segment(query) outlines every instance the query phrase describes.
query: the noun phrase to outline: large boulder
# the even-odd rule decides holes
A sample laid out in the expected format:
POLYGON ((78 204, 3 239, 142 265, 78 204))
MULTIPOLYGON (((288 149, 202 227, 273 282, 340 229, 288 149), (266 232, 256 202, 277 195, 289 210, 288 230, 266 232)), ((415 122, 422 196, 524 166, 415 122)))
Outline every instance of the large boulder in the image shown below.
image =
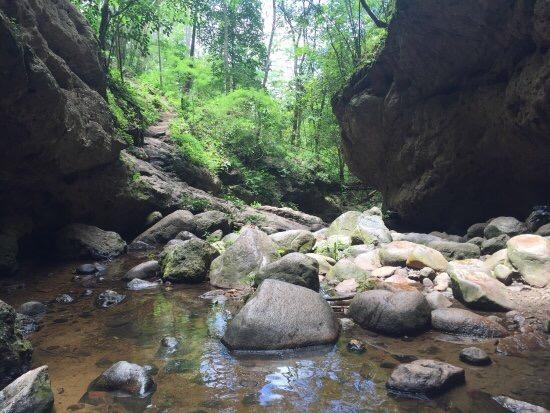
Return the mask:
POLYGON ((89 385, 89 390, 106 391, 111 391, 130 396, 145 397, 154 391, 156 387, 151 375, 151 369, 146 366, 142 366, 124 361, 119 361, 106 370, 89 385))
POLYGON ((252 297, 230 322, 224 335, 222 341, 230 350, 270 350, 287 349, 335 343, 338 338, 340 329, 340 325, 329 304, 317 293, 309 289, 277 280, 265 279, 252 297))
POLYGON ((379 253, 380 263, 385 266, 405 266, 408 258, 415 248, 417 244, 407 241, 394 241, 381 247, 379 253))
POLYGON ((367 185, 381 190, 385 206, 398 214, 402 223, 421 228, 464 228, 473 222, 504 214, 524 216, 534 204, 548 202, 550 145, 549 141, 550 117, 547 88, 550 59, 548 52, 547 3, 541 0, 531 3, 527 8, 523 2, 510 2, 506 8, 499 0, 484 1, 468 0, 446 3, 444 8, 437 0, 410 0, 397 2, 383 47, 374 62, 367 64, 351 77, 345 87, 333 100, 333 108, 341 128, 344 154, 351 171, 367 185), (428 46, 418 39, 430 39, 428 46))
POLYGON ((362 213, 357 211, 349 211, 337 217, 329 227, 326 234, 329 237, 334 235, 349 236, 360 241, 365 244, 372 244, 387 243, 392 241, 391 233, 385 225, 382 218, 376 210, 370 210, 362 213))
POLYGON ((449 265, 447 271, 451 279, 451 284, 454 297, 459 300, 467 306, 476 309, 490 311, 504 311, 512 309, 514 305, 507 296, 507 292, 505 286, 500 282, 491 276, 491 273, 484 268, 483 262, 476 260, 462 260, 460 261, 452 261, 449 265))
POLYGON ((408 395, 413 397, 426 396, 431 396, 461 384, 465 383, 465 374, 464 369, 440 361, 425 359, 420 359, 406 364, 402 364, 393 370, 386 384, 387 388, 402 395, 408 395))
POLYGON ((468 227, 467 231, 466 236, 468 240, 475 238, 484 237, 484 231, 487 225, 486 221, 485 223, 475 223, 468 227))
POLYGON ((195 233, 200 236, 204 236, 211 234, 215 231, 220 230, 225 234, 229 234, 231 227, 231 220, 229 215, 223 212, 215 210, 211 210, 198 214, 193 217, 192 223, 194 226, 195 233))
POLYGON ((331 224, 328 228, 326 232, 326 238, 335 235, 344 235, 351 236, 355 230, 357 226, 357 222, 360 216, 361 216, 361 212, 357 211, 348 211, 336 218, 331 224))
POLYGON ((429 328, 431 308, 422 293, 415 291, 392 292, 384 290, 371 290, 356 295, 351 302, 348 313, 350 317, 364 328, 390 335, 408 335, 422 332, 429 328))
POLYGON ((16 324, 16 314, 13 308, 4 302, 0 300, 0 388, 4 387, 8 383, 28 370, 30 366, 32 353, 32 347, 30 342, 23 338, 16 324))
POLYGON ((472 243, 466 243, 450 241, 445 240, 443 241, 436 241, 429 243, 429 247, 441 252, 444 257, 448 260, 457 260, 473 258, 480 258, 480 248, 476 245, 472 243))
POLYGON ((258 285, 266 279, 275 279, 311 289, 317 292, 319 291, 319 264, 315 259, 299 252, 293 252, 272 263, 268 264, 259 271, 255 278, 255 285, 258 285))
POLYGON ((277 250, 277 246, 264 232, 252 227, 244 227, 239 236, 231 246, 220 256, 212 262, 210 270, 210 283, 214 286, 224 288, 245 288, 251 285, 255 276, 263 267, 279 258, 277 250))
POLYGON ((349 258, 343 258, 336 263, 328 272, 327 276, 328 280, 341 281, 348 279, 364 279, 367 275, 367 271, 363 270, 360 266, 355 263, 355 261, 349 258))
POLYGON ((192 213, 186 210, 179 210, 170 214, 163 218, 151 227, 135 238, 130 245, 130 247, 139 243, 144 243, 150 246, 162 245, 175 238, 180 232, 185 231, 193 232, 195 228, 194 223, 194 217, 192 213))
POLYGON ((58 231, 55 238, 55 246, 56 252, 60 257, 68 259, 85 258, 101 259, 112 258, 122 254, 126 251, 126 243, 118 233, 110 231, 105 231, 99 228, 93 226, 82 224, 71 224, 58 231))
POLYGON ((514 237, 509 240, 507 244, 507 251, 508 259, 511 263, 519 272, 523 280, 529 284, 538 287, 544 287, 550 284, 550 239, 535 235, 524 234, 514 237))
POLYGON ((161 272, 161 269, 158 261, 154 260, 150 260, 139 264, 133 267, 124 275, 123 279, 126 280, 140 279, 153 278, 159 276, 161 272))
POLYGON ((508 335, 507 330, 498 323, 488 318, 464 309, 452 308, 441 308, 432 311, 431 316, 432 327, 437 330, 448 333, 468 336, 488 338, 497 337, 504 337, 508 335))
POLYGON ((292 252, 309 253, 312 251, 316 241, 314 236, 310 231, 302 230, 291 230, 280 232, 270 235, 271 240, 277 244, 280 253, 284 255, 292 252))
POLYGON ((175 282, 194 283, 201 282, 205 279, 212 262, 219 254, 218 250, 206 242, 199 239, 191 239, 186 241, 180 241, 171 245, 167 245, 161 254, 160 261, 161 272, 164 279, 175 282))
POLYGON ((527 229, 526 225, 522 222, 513 217, 508 217, 504 216, 502 217, 495 218, 488 222, 487 226, 484 230, 484 237, 488 239, 497 237, 502 235, 513 236, 518 235, 526 231, 527 229))
POLYGON ((27 372, 5 387, 0 393, 0 411, 3 413, 49 413, 53 407, 54 397, 51 387, 47 366, 43 366, 27 372))

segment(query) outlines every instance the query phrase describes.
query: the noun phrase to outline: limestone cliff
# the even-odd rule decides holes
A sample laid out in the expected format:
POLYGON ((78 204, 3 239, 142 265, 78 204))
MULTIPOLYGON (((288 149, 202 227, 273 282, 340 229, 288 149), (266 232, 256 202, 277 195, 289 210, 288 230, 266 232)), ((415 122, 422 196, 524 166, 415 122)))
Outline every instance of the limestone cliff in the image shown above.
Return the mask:
POLYGON ((348 163, 353 171, 366 183, 381 190, 387 207, 397 212, 404 223, 420 229, 456 228, 497 215, 526 216, 531 206, 550 201, 550 2, 546 0, 471 0, 451 1, 429 0, 396 0, 396 12, 389 28, 386 43, 375 62, 356 73, 341 93, 333 99, 333 108, 341 126, 343 143, 348 163))

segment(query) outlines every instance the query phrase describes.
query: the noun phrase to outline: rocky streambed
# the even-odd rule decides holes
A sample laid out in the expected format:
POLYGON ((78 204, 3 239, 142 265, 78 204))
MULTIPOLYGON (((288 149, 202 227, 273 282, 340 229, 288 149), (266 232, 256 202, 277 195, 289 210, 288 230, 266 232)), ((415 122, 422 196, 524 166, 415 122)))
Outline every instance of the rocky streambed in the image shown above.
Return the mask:
POLYGON ((116 234, 74 226, 58 233, 57 248, 75 258, 58 263, 25 263, 20 278, 3 279, 0 298, 21 313, 3 317, 2 346, 22 358, 6 370, 7 356, 1 361, 6 384, 30 368, 47 367, 30 371, 0 392, 0 405, 8 411, 26 411, 20 407, 35 404, 31 411, 47 411, 53 400, 54 411, 332 411, 337 412, 370 411, 542 411, 550 406, 547 378, 550 371, 548 263, 546 229, 539 221, 536 229, 511 217, 472 226, 467 235, 397 233, 387 229, 378 210, 348 212, 324 229, 313 232, 302 228, 278 232, 249 224, 237 230, 229 215, 213 211, 195 215, 182 211, 163 217, 127 246, 116 234), (483 254, 482 245, 500 236, 505 243, 492 254, 483 254), (33 344, 32 358, 23 334, 33 344))

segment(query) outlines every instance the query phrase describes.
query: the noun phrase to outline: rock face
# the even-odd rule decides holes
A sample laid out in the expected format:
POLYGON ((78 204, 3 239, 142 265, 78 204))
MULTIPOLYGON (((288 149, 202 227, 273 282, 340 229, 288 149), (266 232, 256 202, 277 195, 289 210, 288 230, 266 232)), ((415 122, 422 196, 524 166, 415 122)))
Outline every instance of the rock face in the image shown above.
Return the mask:
POLYGON ((401 335, 418 333, 427 329, 430 324, 430 315, 431 309, 428 303, 422 294, 417 291, 408 291, 395 293, 384 290, 371 290, 356 295, 351 302, 348 313, 350 317, 364 328, 390 335, 401 335))
POLYGON ((444 227, 464 228, 473 222, 500 215, 527 216, 532 205, 548 203, 550 143, 550 110, 548 90, 550 55, 546 52, 550 43, 547 26, 548 2, 541 0, 530 2, 528 6, 521 2, 509 2, 505 8, 500 0, 455 2, 442 7, 437 0, 396 1, 396 12, 390 24, 385 45, 375 62, 357 72, 333 102, 333 108, 342 129, 342 141, 350 169, 367 184, 382 190, 386 207, 396 211, 405 223, 425 228, 444 227), (418 39, 429 39, 429 47, 418 39))
POLYGON ((386 386, 389 390, 413 396, 428 395, 433 395, 465 382, 465 373, 463 369, 449 364, 434 360, 420 359, 412 362, 398 366, 391 374, 386 386))
POLYGON ((31 361, 32 351, 31 343, 23 338, 16 327, 16 314, 13 308, 4 302, 0 300, 0 355, 0 388, 1 388, 20 375, 29 369, 31 361))
POLYGON ((260 286, 254 295, 237 314, 229 324, 222 341, 226 346, 233 350, 273 350, 297 348, 316 345, 331 344, 338 339, 340 328, 339 322, 328 303, 317 293, 309 289, 277 280, 267 279, 260 286))
POLYGON ((49 413, 53 407, 54 398, 50 383, 47 366, 43 366, 27 372, 15 380, 3 389, 0 393, 0 411, 3 413, 25 413, 29 412, 38 413, 49 413))
POLYGON ((246 227, 242 232, 234 243, 219 257, 213 261, 210 270, 210 283, 216 287, 227 288, 244 288, 252 284, 253 278, 263 267, 279 258, 276 244, 263 232, 252 227, 246 227))

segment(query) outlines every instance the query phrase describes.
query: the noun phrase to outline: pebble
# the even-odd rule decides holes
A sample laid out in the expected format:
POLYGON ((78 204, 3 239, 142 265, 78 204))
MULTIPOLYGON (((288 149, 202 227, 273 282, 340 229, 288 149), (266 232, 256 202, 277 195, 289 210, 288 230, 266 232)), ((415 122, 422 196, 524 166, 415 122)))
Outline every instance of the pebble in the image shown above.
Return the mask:
POLYGON ((481 366, 483 365, 487 365, 491 364, 491 360, 485 351, 479 348, 475 347, 468 347, 463 349, 460 353, 459 357, 461 361, 468 364, 481 366))
POLYGON ((365 347, 364 343, 359 340, 355 339, 352 339, 347 343, 347 347, 348 351, 355 353, 362 353, 366 351, 366 347, 365 347))
POLYGON ((57 303, 64 304, 68 304, 73 302, 74 300, 75 299, 68 294, 62 294, 58 296, 55 299, 57 303))

